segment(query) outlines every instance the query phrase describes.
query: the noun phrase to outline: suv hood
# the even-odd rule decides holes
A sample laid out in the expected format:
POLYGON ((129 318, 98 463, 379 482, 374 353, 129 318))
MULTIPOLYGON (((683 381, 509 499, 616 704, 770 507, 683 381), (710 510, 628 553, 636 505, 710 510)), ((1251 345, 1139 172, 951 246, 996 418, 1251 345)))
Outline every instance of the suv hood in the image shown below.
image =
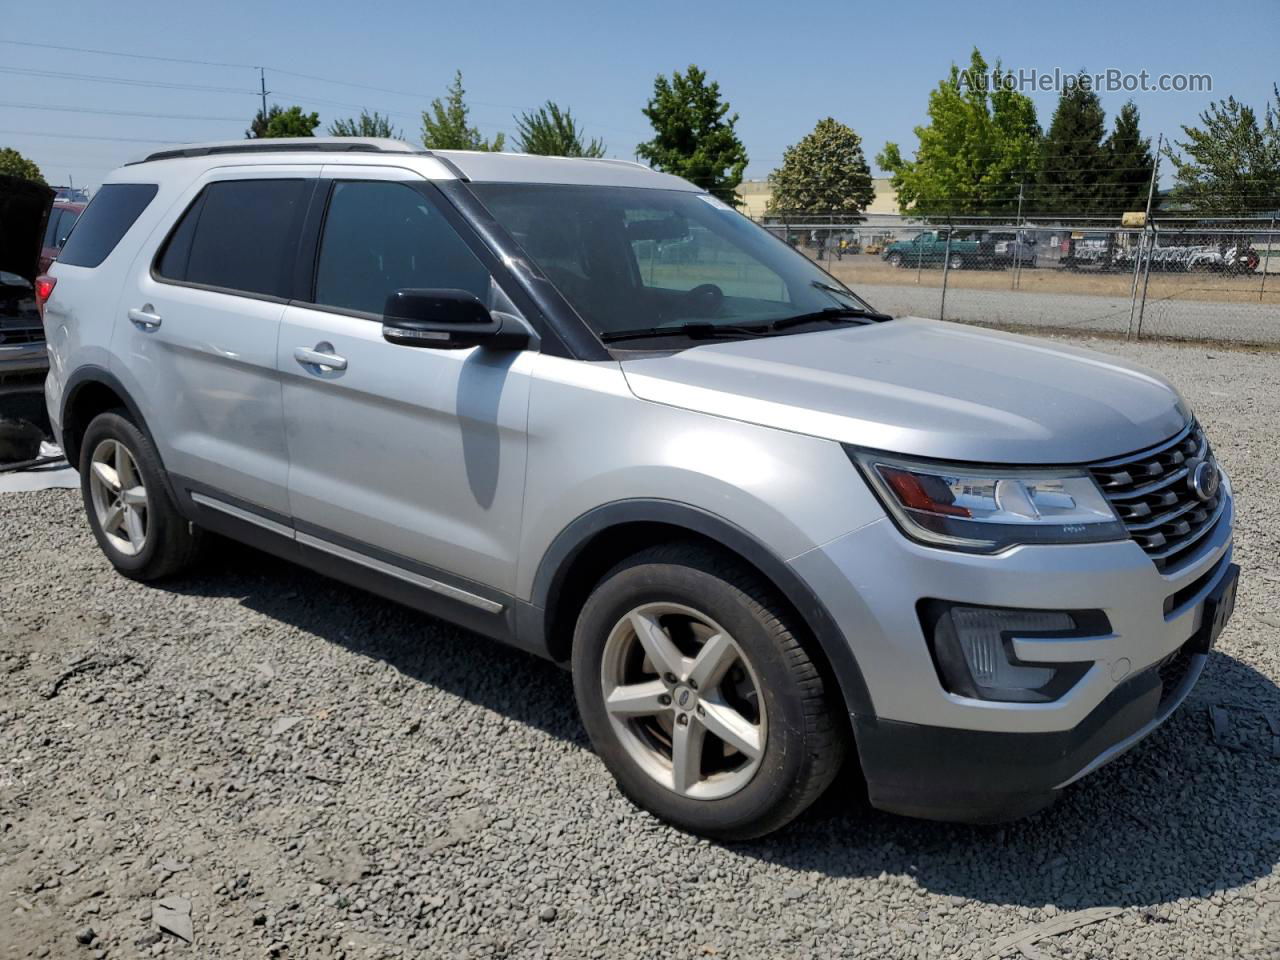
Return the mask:
POLYGON ((1176 390, 1160 376, 1117 358, 1037 339, 919 318, 906 318, 884 323, 844 327, 813 333, 700 345, 675 354, 623 360, 620 365, 634 394, 645 400, 896 453, 951 460, 1014 464, 1080 463, 1122 455, 1165 440, 1185 426, 1190 414, 1176 390))

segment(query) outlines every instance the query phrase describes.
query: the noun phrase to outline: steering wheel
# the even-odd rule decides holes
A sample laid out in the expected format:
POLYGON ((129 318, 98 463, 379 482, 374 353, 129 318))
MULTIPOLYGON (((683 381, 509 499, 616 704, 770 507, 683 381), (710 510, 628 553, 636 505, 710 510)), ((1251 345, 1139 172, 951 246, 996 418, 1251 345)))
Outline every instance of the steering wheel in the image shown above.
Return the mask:
POLYGON ((705 283, 691 289, 684 294, 684 299, 697 314, 713 316, 718 314, 724 299, 724 293, 720 287, 712 283, 705 283))

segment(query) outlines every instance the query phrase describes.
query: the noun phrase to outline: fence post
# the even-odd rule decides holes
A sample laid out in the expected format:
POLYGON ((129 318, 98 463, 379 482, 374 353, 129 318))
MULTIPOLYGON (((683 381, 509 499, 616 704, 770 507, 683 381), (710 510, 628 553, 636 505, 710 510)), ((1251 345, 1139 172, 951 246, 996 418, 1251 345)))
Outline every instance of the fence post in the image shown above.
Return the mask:
POLYGON ((1269 269, 1269 262, 1271 253, 1271 249, 1274 242, 1274 234, 1276 219, 1274 215, 1271 219, 1270 230, 1268 234, 1267 249, 1263 262, 1262 273, 1259 295, 1259 302, 1263 301, 1267 276, 1269 269))
POLYGON ((1126 341, 1134 338, 1134 325, 1137 308, 1139 285, 1139 276, 1142 269, 1144 256, 1147 249, 1147 243, 1148 231, 1152 228, 1145 224, 1139 239, 1137 253, 1134 260, 1134 267, 1131 288, 1131 306, 1128 326, 1126 332, 1126 341))
POLYGON ((944 255, 942 263, 943 281, 942 285, 939 312, 939 320, 945 320, 945 305, 948 281, 948 277, 951 271, 949 253, 954 232, 954 227, 949 224, 948 233, 944 249, 944 255))
POLYGON ((1149 282, 1152 254, 1156 246, 1157 235, 1153 225, 1151 230, 1143 276, 1142 291, 1138 312, 1135 339, 1141 339, 1144 314, 1149 282))

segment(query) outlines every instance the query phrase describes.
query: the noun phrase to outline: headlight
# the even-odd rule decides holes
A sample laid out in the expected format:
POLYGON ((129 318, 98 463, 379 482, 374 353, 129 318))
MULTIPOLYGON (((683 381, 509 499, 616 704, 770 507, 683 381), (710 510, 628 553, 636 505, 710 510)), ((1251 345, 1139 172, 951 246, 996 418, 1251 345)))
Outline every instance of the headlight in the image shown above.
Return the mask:
POLYGON ((1127 530, 1089 473, 1083 468, 1017 468, 964 466, 918 461, 847 446, 846 451, 904 532, 910 537, 927 544, 972 552, 995 553, 1018 544, 1079 543, 1127 539, 1127 530))

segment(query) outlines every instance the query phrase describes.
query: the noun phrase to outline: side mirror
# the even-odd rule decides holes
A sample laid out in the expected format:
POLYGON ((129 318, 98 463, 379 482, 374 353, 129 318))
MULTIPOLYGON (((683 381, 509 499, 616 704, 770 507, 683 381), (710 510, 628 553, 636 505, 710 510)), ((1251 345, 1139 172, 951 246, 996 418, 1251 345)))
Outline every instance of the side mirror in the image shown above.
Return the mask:
POLYGON ((529 333, 513 320, 494 317, 481 301, 472 293, 457 289, 407 289, 398 290, 389 295, 384 306, 383 337, 389 342, 404 346, 444 349, 465 349, 477 346, 498 350, 521 350, 529 345, 529 333))

